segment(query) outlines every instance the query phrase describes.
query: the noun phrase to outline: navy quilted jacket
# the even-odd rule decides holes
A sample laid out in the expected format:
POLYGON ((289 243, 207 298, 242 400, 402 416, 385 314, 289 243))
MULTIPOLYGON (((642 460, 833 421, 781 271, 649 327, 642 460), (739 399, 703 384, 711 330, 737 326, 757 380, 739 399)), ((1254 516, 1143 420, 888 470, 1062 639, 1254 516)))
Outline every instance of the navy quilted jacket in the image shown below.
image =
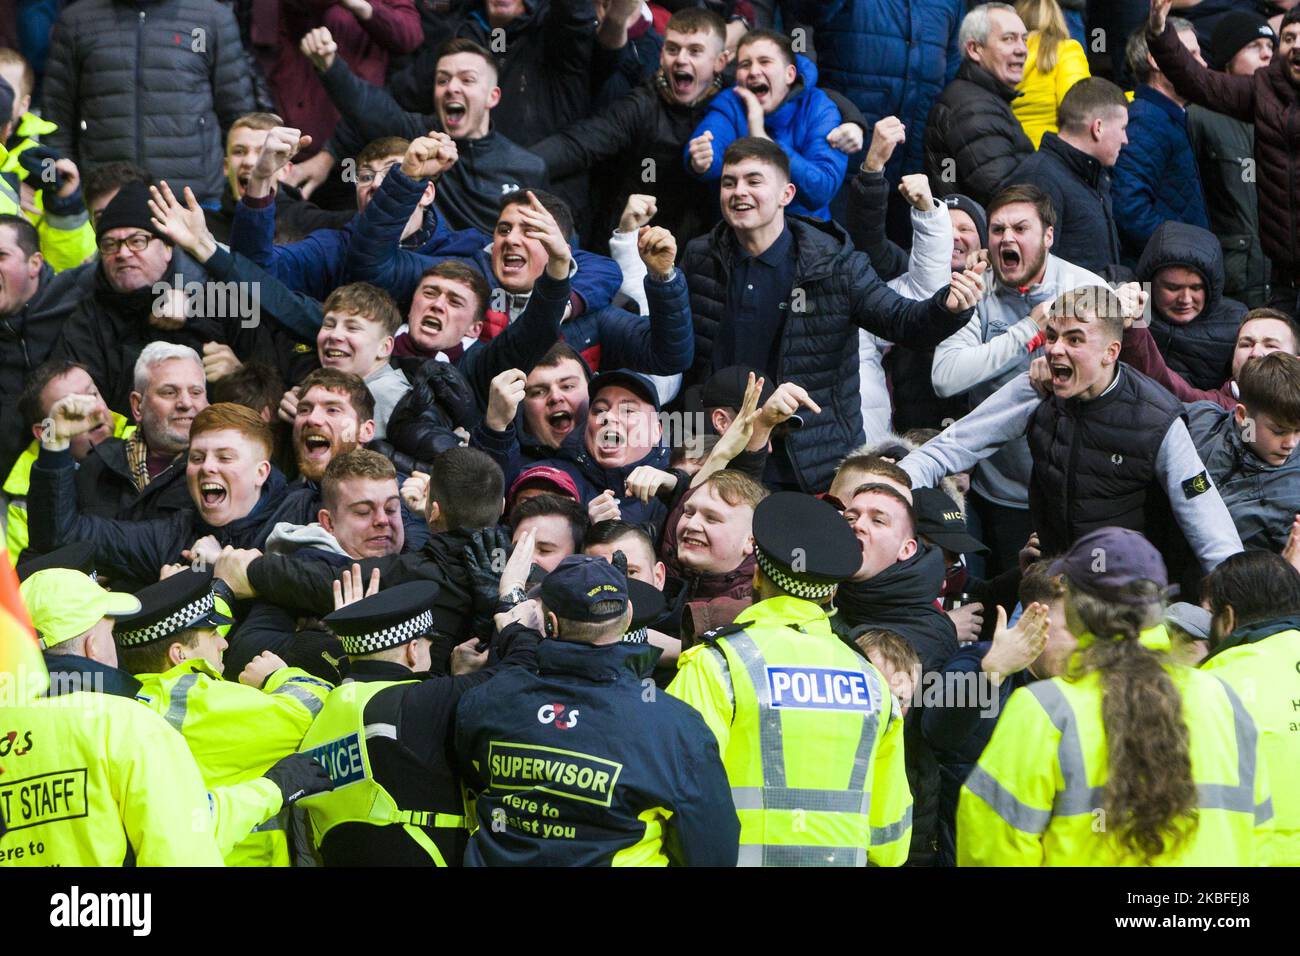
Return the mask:
POLYGON ((1197 165, 1187 130, 1186 111, 1150 86, 1140 85, 1129 108, 1128 144, 1121 150, 1112 175, 1112 204, 1127 265, 1134 265, 1158 225, 1172 219, 1209 229, 1209 221, 1197 165))

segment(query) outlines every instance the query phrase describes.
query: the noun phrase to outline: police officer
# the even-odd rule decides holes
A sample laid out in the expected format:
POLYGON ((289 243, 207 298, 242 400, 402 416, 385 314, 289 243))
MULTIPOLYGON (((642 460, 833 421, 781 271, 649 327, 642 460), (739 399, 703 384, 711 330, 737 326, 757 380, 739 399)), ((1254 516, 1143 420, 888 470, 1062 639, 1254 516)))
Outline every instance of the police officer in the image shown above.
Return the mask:
POLYGON ((1258 728, 1239 696, 1222 680, 1172 660, 1162 615, 1168 573, 1159 552, 1139 532, 1109 526, 1083 536, 1050 569, 1065 580, 1065 622, 1079 644, 1066 675, 1030 684, 1013 692, 987 746, 961 790, 957 821, 958 865, 1061 866, 1177 865, 1249 866, 1269 862, 1263 852, 1273 829, 1271 800, 1258 728))
POLYGON ((113 616, 138 612, 142 606, 135 596, 106 591, 86 574, 69 568, 52 567, 32 572, 19 589, 38 636, 51 677, 49 697, 65 697, 50 708, 37 708, 7 749, 23 779, 38 778, 56 765, 78 769, 59 784, 32 783, 0 792, 0 810, 9 805, 12 828, 37 827, 25 853, 8 853, 0 840, 0 861, 48 865, 205 865, 219 865, 220 853, 212 860, 211 840, 227 852, 256 826, 279 811, 286 795, 281 788, 293 785, 301 770, 279 765, 268 770, 267 777, 227 787, 215 787, 205 796, 201 775, 182 737, 134 698, 141 684, 119 668, 112 634, 113 616), (85 817, 71 817, 39 809, 85 807, 85 817), (85 709, 87 722, 69 727, 63 717, 85 709), (102 755, 92 764, 76 766, 85 751, 102 755), (39 757, 34 756, 37 737, 44 740, 39 757), (124 706, 102 698, 125 699, 124 706))
MULTIPOLYGON (((600 557, 570 555, 542 580, 539 598, 504 607, 494 620, 503 633, 545 630, 547 637, 537 649, 538 672, 515 668, 465 696, 458 707, 455 752, 469 790, 476 794, 478 825, 465 856, 466 865, 735 865, 738 827, 715 741, 696 712, 656 688, 651 674, 661 651, 652 645, 623 640, 633 618, 625 574, 600 557)), ((502 576, 503 594, 511 589, 511 567, 502 576)))
MULTIPOLYGON (((227 643, 217 630, 232 620, 216 609, 212 573, 185 569, 137 592, 142 609, 136 614, 117 617, 113 630, 121 666, 142 683, 139 697, 185 738, 209 788, 234 785, 267 775, 285 777, 286 804, 305 794, 329 790, 329 779, 313 761, 293 760, 272 769, 285 756, 294 754, 331 688, 328 684, 300 670, 281 666, 262 681, 247 669, 240 678, 257 679, 261 688, 223 680, 221 657, 227 643)), ((289 865, 288 845, 280 817, 275 817, 239 843, 227 858, 228 865, 289 865)))
MULTIPOLYGON (((477 650, 473 639, 453 648, 450 675, 429 676, 434 634, 456 634, 462 630, 461 612, 440 603, 438 584, 422 581, 397 585, 350 603, 322 619, 342 644, 351 661, 348 679, 330 694, 300 748, 324 764, 337 789, 303 802, 308 817, 313 845, 327 866, 423 865, 460 866, 468 834, 463 797, 458 779, 448 761, 452 719, 462 695, 495 675, 498 666, 483 667, 489 652, 477 650)), ((495 649, 506 654, 499 664, 533 666, 533 638, 500 635, 495 649)), ((352 570, 356 593, 360 594, 360 569, 352 570)))
POLYGON ((755 510, 753 528, 756 562, 753 604, 731 624, 704 634, 703 641, 684 653, 669 691, 700 711, 717 738, 741 824, 739 865, 804 866, 902 865, 910 840, 912 802, 904 768, 903 721, 882 674, 834 635, 825 609, 837 587, 860 567, 862 555, 853 532, 833 506, 801 493, 781 492, 768 496, 755 510))

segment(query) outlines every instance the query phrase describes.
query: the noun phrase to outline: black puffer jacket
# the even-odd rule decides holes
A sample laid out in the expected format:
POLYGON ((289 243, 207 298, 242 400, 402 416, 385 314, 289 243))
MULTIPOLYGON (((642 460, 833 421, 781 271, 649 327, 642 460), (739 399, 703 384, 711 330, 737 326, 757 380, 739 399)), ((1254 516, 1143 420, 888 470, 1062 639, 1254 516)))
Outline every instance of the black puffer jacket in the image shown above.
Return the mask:
POLYGON ((930 110, 924 135, 925 169, 937 197, 959 192, 967 195, 986 206, 997 191, 1012 180, 1022 160, 1034 152, 1033 145, 1011 111, 1010 104, 1020 94, 1001 82, 988 71, 969 60, 963 60, 954 80, 944 89, 930 110))
POLYGON ((239 115, 254 110, 252 87, 236 19, 227 7, 204 0, 81 0, 65 9, 54 29, 45 78, 44 115, 59 126, 45 144, 74 159, 81 170, 123 159, 145 167, 156 179, 166 179, 179 196, 182 186, 191 186, 200 202, 218 202, 223 188, 224 131, 239 115))
POLYGON ((1120 262, 1119 239, 1110 197, 1110 175, 1098 160, 1060 139, 1057 134, 1050 131, 1044 134, 1038 150, 1024 160, 1014 178, 1017 183, 1029 183, 1039 187, 1049 196, 1056 214, 1052 255, 1100 275, 1106 267, 1120 262))
MULTIPOLYGON (((680 152, 708 110, 709 98, 692 106, 667 103, 660 93, 658 75, 603 111, 533 144, 532 150, 545 160, 551 177, 558 179, 590 169, 594 178, 604 178, 620 204, 629 193, 654 194, 658 203, 654 224, 666 227, 681 245, 706 232, 717 219, 717 186, 706 184, 683 168, 680 152), (654 174, 648 182, 645 177, 648 171, 654 174)), ((621 204, 595 225, 593 237, 604 243, 616 224, 621 204)))
POLYGON ((442 41, 455 37, 468 38, 496 54, 501 101, 493 113, 493 122, 516 142, 526 147, 588 114, 591 100, 590 71, 596 26, 594 0, 525 0, 525 12, 497 33, 487 22, 482 2, 462 3, 463 13, 447 16, 439 43, 425 43, 408 67, 390 76, 388 86, 401 106, 415 112, 431 112, 438 50, 442 41))
POLYGON ((1222 297, 1225 277, 1221 245, 1215 234, 1197 226, 1166 220, 1154 233, 1144 250, 1137 267, 1137 281, 1150 284, 1159 270, 1172 266, 1180 266, 1198 272, 1205 280, 1205 307, 1197 317, 1185 324, 1175 324, 1152 307, 1150 331, 1169 367, 1184 377, 1195 388, 1209 390, 1218 388, 1228 378, 1239 325, 1248 308, 1242 302, 1222 297))
MULTIPOLYGON (((836 223, 788 215, 787 221, 795 239, 796 260, 791 303, 777 355, 777 380, 792 381, 804 387, 823 412, 803 412, 804 427, 790 433, 785 442, 802 490, 816 493, 828 487, 837 461, 865 440, 861 412, 857 327, 864 328, 890 341, 919 348, 933 347, 963 326, 972 312, 950 313, 943 307, 947 286, 929 300, 911 301, 898 296, 879 279, 866 256, 854 250, 846 232, 836 223)), ((687 245, 682 268, 687 277, 696 341, 692 379, 703 382, 712 372, 712 345, 729 314, 727 304, 730 272, 740 253, 734 232, 724 222, 687 245)))
POLYGON ((479 416, 473 391, 465 377, 451 364, 428 358, 412 374, 407 372, 413 386, 398 402, 389 418, 386 438, 397 450, 421 462, 431 462, 438 454, 460 445, 460 437, 453 431, 457 427, 472 428, 479 416))
POLYGON ((126 440, 112 437, 95 446, 77 468, 76 483, 79 508, 82 514, 131 521, 145 521, 169 516, 179 510, 194 510, 186 482, 186 464, 184 456, 179 456, 141 490, 137 490, 131 475, 126 440))

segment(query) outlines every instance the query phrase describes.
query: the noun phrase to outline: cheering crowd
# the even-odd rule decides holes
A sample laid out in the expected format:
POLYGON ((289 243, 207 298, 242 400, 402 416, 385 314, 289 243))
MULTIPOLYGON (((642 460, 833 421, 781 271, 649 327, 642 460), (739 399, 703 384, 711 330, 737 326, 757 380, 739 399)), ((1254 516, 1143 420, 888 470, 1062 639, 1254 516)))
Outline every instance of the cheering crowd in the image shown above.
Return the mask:
MULTIPOLYGON (((197 786, 215 810, 211 843, 132 826, 69 858, 84 863, 599 863, 977 865, 1300 865, 1300 325, 1300 149, 1289 118, 1300 104, 1300 8, 1241 0, 1037 0, 969 5, 962 0, 70 0, 19 5, 0 57, 0 460, 7 548, 50 675, 49 699, 94 688, 179 730, 195 764, 138 772, 137 786, 197 786), (611 645, 640 656, 628 686, 589 655, 611 645), (524 747, 537 728, 564 729, 576 751, 524 747), (843 780, 814 780, 846 751, 843 780), (556 815, 537 796, 584 807, 556 815), (605 710, 602 682, 627 693, 605 710)), ((0 832, 64 824, 14 816, 0 780, 0 832)), ((131 760, 188 760, 173 740, 131 760)))

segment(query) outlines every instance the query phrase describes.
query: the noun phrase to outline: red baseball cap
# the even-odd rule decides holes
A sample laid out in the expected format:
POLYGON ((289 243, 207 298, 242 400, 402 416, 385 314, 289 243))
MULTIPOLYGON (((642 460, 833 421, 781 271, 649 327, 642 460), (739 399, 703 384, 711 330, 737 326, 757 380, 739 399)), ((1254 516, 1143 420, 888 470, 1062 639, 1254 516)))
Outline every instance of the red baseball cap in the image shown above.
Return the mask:
POLYGON ((527 485, 536 484, 548 485, 564 495, 581 502, 581 496, 572 477, 561 469, 549 466, 539 465, 526 469, 519 474, 509 488, 507 497, 512 504, 517 492, 527 485))

